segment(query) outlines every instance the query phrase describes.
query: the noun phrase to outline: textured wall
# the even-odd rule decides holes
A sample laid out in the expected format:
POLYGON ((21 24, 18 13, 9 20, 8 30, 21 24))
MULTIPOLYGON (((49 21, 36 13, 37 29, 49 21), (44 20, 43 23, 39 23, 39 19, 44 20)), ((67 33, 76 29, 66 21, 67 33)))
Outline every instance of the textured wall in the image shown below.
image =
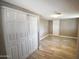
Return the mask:
POLYGON ((53 35, 59 35, 60 31, 59 32, 60 28, 60 20, 53 20, 53 35))
POLYGON ((43 19, 45 18, 40 18, 40 33, 39 31, 40 35, 40 39, 41 38, 48 34, 48 20, 43 19))
POLYGON ((64 19, 66 20, 61 20, 60 23, 60 35, 69 36, 71 36, 76 37, 77 35, 77 20, 75 19, 64 19))

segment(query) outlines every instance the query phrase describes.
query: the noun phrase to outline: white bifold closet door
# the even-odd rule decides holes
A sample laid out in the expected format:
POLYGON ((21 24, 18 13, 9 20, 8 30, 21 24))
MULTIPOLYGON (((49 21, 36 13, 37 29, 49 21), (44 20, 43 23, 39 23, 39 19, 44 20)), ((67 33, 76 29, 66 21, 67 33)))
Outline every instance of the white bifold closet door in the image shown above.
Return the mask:
POLYGON ((38 37, 38 33, 37 24, 37 17, 36 17, 33 15, 28 15, 28 20, 29 18, 28 22, 29 21, 28 29, 29 27, 28 33, 29 31, 28 35, 29 39, 29 45, 30 45, 29 48, 29 54, 30 54, 37 49, 38 45, 38 39, 37 41, 38 37), (30 44, 30 43, 31 43, 32 44, 30 44))
POLYGON ((8 57, 8 59, 26 59, 26 57, 27 57, 32 53, 38 48, 38 32, 37 25, 38 17, 35 15, 28 14, 24 12, 14 9, 8 7, 4 7, 3 5, 2 10, 2 16, 3 20, 2 18, 4 33, 4 35, 5 39, 4 37, 5 42, 6 50, 8 57))

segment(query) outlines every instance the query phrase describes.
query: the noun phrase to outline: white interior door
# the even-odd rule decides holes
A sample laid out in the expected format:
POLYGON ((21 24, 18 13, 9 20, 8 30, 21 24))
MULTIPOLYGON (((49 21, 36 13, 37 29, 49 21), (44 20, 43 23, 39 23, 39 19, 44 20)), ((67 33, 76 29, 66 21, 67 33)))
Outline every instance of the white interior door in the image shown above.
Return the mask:
POLYGON ((2 22, 3 20, 3 24, 4 34, 5 41, 7 56, 8 54, 8 59, 18 59, 18 55, 17 51, 18 51, 17 45, 16 32, 15 31, 16 27, 15 29, 16 24, 15 26, 16 20, 16 14, 15 10, 5 7, 2 7, 3 17, 2 22))
POLYGON ((31 53, 35 51, 38 47, 38 32, 37 23, 38 19, 37 16, 30 15, 28 16, 29 18, 29 42, 31 43, 29 47, 30 51, 29 49, 29 53, 31 53))
POLYGON ((26 57, 27 57, 32 53, 38 48, 38 36, 37 21, 37 16, 36 16, 29 15, 28 17, 28 14, 24 12, 10 8, 6 7, 4 7, 2 8, 3 14, 3 26, 4 32, 5 42, 7 54, 9 56, 8 59, 26 59, 26 57))
POLYGON ((28 38, 28 34, 27 36, 28 32, 28 28, 26 27, 28 27, 27 14, 25 12, 17 11, 16 14, 16 29, 17 39, 18 47, 19 59, 25 59, 28 54, 27 55, 27 50, 28 46, 26 45, 28 38))

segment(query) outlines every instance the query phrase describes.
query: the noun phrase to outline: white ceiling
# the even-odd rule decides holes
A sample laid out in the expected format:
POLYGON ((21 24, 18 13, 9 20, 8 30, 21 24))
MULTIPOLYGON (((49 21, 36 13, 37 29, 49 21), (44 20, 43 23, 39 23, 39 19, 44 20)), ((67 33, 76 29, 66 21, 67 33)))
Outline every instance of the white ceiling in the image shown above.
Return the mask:
POLYGON ((32 11, 39 14, 48 19, 51 19, 50 15, 54 14, 56 12, 62 13, 64 15, 59 17, 60 18, 75 18, 79 17, 79 0, 4 0, 4 1, 17 5, 32 11))

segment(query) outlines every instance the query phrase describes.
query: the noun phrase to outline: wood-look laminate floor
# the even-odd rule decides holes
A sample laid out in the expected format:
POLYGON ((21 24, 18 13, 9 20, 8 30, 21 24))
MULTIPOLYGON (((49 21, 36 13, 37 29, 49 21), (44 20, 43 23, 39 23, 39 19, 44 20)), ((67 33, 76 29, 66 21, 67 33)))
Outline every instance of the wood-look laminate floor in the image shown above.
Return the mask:
POLYGON ((27 58, 28 59, 76 59, 76 39, 65 38, 59 37, 48 37, 40 41, 40 48, 39 46, 40 49, 39 50, 34 52, 32 55, 27 58))

